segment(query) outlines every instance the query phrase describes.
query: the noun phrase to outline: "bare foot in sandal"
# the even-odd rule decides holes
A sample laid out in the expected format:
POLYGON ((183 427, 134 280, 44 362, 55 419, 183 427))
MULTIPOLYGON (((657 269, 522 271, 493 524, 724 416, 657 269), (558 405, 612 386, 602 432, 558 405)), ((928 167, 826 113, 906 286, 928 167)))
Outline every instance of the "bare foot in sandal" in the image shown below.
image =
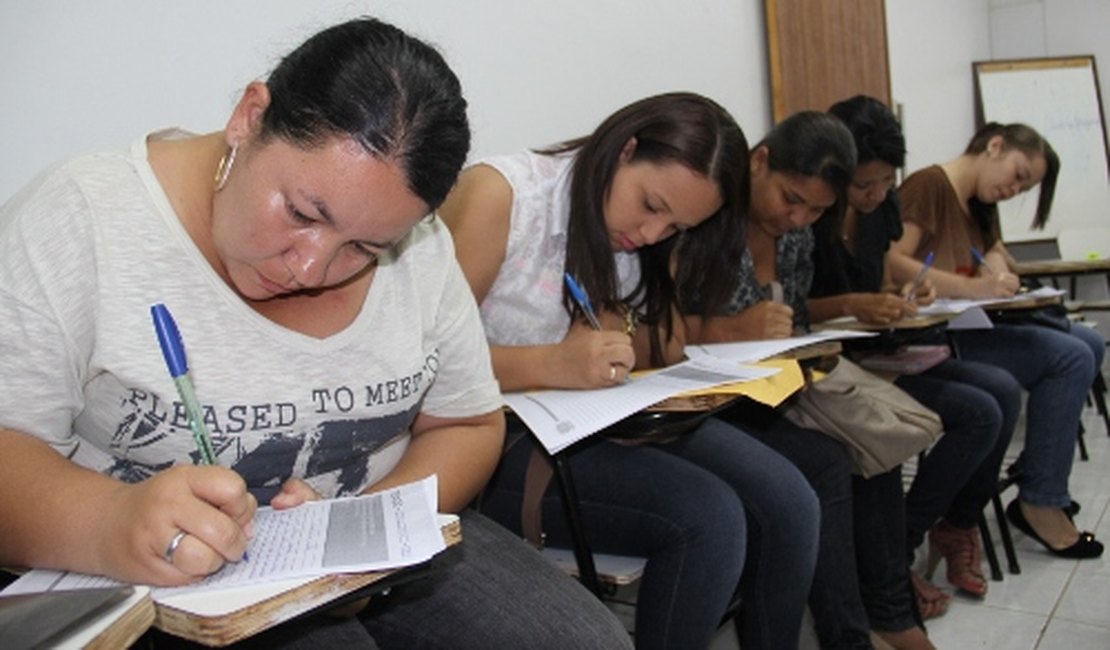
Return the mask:
POLYGON ((917 603, 922 619, 926 620, 938 617, 946 613, 951 597, 941 591, 916 571, 911 571, 911 578, 917 603))

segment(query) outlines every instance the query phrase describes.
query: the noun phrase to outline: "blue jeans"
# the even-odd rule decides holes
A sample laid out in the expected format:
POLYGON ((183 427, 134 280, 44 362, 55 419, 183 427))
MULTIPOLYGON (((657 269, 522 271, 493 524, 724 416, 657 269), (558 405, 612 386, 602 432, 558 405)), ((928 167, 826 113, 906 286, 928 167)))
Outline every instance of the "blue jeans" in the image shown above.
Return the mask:
MULTIPOLYGON (((816 632, 822 648, 871 648, 868 619, 859 588, 853 528, 852 463, 844 445, 820 432, 798 427, 773 409, 730 411, 724 416, 737 422, 754 436, 784 456, 800 469, 818 496, 821 508, 820 535, 815 572, 808 600, 816 632)), ((901 484, 896 484, 894 506, 900 521, 903 506, 901 484)), ((887 513, 878 513, 879 518, 887 517, 887 513)))
MULTIPOLYGON (((624 446, 596 436, 574 447, 568 458, 580 505, 586 536, 593 551, 648 558, 637 596, 635 632, 637 648, 706 648, 739 586, 744 599, 740 610, 743 648, 797 648, 806 595, 812 575, 817 536, 818 501, 800 473, 790 463, 743 432, 716 419, 709 419, 695 430, 670 443, 624 446)), ((528 435, 507 452, 483 496, 482 511, 511 529, 519 532, 524 472, 533 443, 528 435)), ((542 518, 548 544, 569 548, 571 543, 555 487, 551 486, 544 498, 542 518)))
POLYGON ((1099 332, 1091 328, 1081 325, 1073 324, 1070 329, 1071 334, 1085 343, 1091 349, 1094 359, 1096 372, 1101 372, 1104 360, 1106 348, 1106 341, 1099 332))
MULTIPOLYGON (((606 650, 632 647, 631 639, 617 618, 592 594, 512 534, 470 509, 461 514, 463 542, 436 555, 425 575, 394 587, 387 595, 374 597, 370 606, 356 617, 333 618, 319 613, 288 622, 231 647, 255 650, 309 650, 333 648, 437 650, 511 648, 606 650)), ((164 648, 202 647, 155 631, 149 647, 164 648)))
POLYGON ((907 539, 909 555, 921 544, 928 529, 942 516, 951 524, 960 528, 974 528, 983 509, 996 491, 1002 462, 1012 436, 1021 406, 1022 388, 1010 373, 996 366, 971 361, 950 359, 923 373, 899 377, 894 383, 941 417, 945 433, 933 446, 918 467, 917 474, 906 498, 907 539))
POLYGON ((1008 371, 1027 392, 1025 446, 1018 463, 1020 499, 1034 505, 1052 507, 1070 506, 1068 480, 1074 459, 1080 416, 1095 374, 1095 354, 1086 334, 1070 333, 1039 325, 998 324, 991 330, 961 330, 953 334, 962 359, 994 365, 1008 371))
POLYGON ((854 536, 860 595, 872 629, 893 632, 906 630, 918 625, 914 614, 907 553, 905 506, 902 484, 902 469, 900 465, 884 473, 865 478, 854 474, 852 478, 852 494, 854 509, 854 536))

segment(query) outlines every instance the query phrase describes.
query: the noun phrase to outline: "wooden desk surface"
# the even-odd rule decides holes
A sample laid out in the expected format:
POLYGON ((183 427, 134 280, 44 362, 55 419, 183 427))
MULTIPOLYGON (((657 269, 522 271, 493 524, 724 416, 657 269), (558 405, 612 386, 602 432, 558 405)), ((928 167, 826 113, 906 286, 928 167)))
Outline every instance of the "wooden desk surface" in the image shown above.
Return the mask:
POLYGON ((1037 308, 1064 303, 1064 295, 1057 295, 1055 296, 1039 296, 1022 299, 1021 298, 994 303, 981 304, 981 308, 985 310, 994 311, 1017 311, 1037 308))
POLYGON ((790 359, 799 361, 813 359, 818 359, 840 354, 844 350, 841 341, 837 340, 828 340, 795 348, 774 356, 770 359, 790 359))
POLYGON ((847 321, 837 320, 819 324, 814 326, 814 330, 825 329, 839 329, 859 331, 880 332, 895 330, 923 330, 950 321, 958 315, 954 313, 943 313, 941 314, 928 314, 884 324, 867 323, 856 320, 847 321))
POLYGON ((1020 262, 1015 265, 1015 270, 1019 276, 1053 276, 1105 272, 1110 272, 1110 259, 1098 259, 1096 260, 1053 260, 1020 262))

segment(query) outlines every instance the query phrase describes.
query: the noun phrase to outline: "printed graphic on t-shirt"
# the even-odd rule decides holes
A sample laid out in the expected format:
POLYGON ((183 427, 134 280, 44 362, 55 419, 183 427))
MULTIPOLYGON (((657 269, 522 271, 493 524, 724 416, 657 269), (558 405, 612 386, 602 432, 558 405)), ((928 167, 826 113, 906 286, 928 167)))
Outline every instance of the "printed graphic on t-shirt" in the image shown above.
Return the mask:
MULTIPOLYGON (((408 433, 421 408, 424 385, 423 372, 413 376, 360 388, 308 389, 304 402, 201 405, 219 465, 238 471, 261 504, 267 502, 288 478, 296 476, 308 479, 326 476, 334 497, 357 493, 366 486, 372 456, 393 441, 408 433), (393 404, 402 410, 371 418, 364 414, 386 410, 393 404)), ((113 462, 104 472, 126 482, 139 482, 173 465, 175 453, 166 454, 165 442, 172 441, 174 450, 187 449, 190 462, 200 463, 183 403, 135 388, 123 390, 126 396, 121 401, 122 416, 108 443, 113 462)))

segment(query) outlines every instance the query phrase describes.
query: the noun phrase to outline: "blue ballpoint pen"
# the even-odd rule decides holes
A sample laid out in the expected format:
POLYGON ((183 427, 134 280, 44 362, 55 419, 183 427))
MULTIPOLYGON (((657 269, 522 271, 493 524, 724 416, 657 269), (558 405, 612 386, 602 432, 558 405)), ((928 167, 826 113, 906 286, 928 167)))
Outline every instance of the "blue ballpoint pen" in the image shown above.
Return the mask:
POLYGON ((993 275, 994 271, 987 262, 984 256, 978 248, 974 246, 970 246, 970 251, 977 263, 981 266, 989 273, 993 275))
POLYGON ((169 370, 186 410, 194 439, 202 465, 216 465, 216 457, 209 433, 203 421, 203 415, 188 372, 188 368, 184 346, 174 319, 164 304, 160 303, 151 306, 151 313, 161 349, 169 370))
POLYGON ((592 327, 596 330, 601 330, 602 328, 590 301, 585 292, 569 272, 565 272, 565 281, 572 296, 581 308, 592 327))
POLYGON ((924 279, 927 272, 933 263, 934 257, 934 252, 930 251, 927 256, 920 270, 915 279, 907 296, 907 301, 912 302, 916 301, 916 293, 924 279))

